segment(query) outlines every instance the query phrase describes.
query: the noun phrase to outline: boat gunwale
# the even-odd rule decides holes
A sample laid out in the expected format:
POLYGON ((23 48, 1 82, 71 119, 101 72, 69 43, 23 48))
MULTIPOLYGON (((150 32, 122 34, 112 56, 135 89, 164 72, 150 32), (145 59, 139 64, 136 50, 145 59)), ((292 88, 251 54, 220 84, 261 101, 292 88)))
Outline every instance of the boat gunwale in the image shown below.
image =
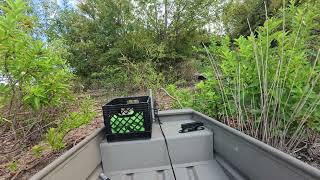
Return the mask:
POLYGON ((246 134, 228 126, 216 120, 198 112, 197 111, 191 110, 196 115, 208 120, 216 125, 221 128, 225 129, 227 132, 232 133, 237 136, 243 138, 244 141, 251 144, 263 151, 268 155, 275 157, 274 161, 275 160, 280 163, 284 161, 284 162, 312 175, 318 177, 320 180, 320 170, 302 161, 297 159, 290 155, 261 141, 254 138, 246 134))
MULTIPOLYGON (((192 109, 181 109, 177 110, 160 111, 159 114, 160 117, 164 117, 180 115, 191 115, 191 117, 197 116, 206 120, 229 133, 243 139, 246 142, 251 144, 264 152, 278 162, 285 161, 281 164, 287 164, 299 169, 303 172, 312 176, 316 177, 320 179, 320 170, 314 167, 295 158, 290 155, 260 141, 250 136, 245 134, 222 123, 218 121, 192 109)), ((101 127, 93 132, 92 134, 87 137, 75 146, 68 150, 33 176, 32 175, 31 180, 36 180, 41 179, 47 175, 61 164, 65 162, 69 158, 91 141, 91 140, 99 135, 104 129, 104 127, 101 127)))
POLYGON ((62 164, 69 158, 76 153, 82 148, 86 146, 91 140, 98 136, 101 132, 102 131, 104 131, 104 127, 101 127, 97 129, 91 134, 87 137, 81 141, 76 145, 70 149, 65 152, 60 156, 52 162, 45 167, 30 178, 30 180, 39 180, 46 176, 47 175, 52 171, 62 164))

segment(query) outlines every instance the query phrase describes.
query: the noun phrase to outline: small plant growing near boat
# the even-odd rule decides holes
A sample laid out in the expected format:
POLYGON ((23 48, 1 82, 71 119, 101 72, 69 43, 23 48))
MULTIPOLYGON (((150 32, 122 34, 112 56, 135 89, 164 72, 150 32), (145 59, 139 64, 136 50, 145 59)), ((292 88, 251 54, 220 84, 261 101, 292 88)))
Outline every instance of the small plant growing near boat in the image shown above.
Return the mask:
POLYGON ((47 141, 53 150, 58 151, 64 148, 65 148, 65 144, 63 141, 64 136, 70 131, 79 127, 82 125, 87 124, 94 118, 96 114, 93 110, 94 106, 94 102, 90 97, 86 97, 79 105, 79 109, 81 109, 77 112, 72 112, 59 123, 57 128, 51 128, 47 131, 46 138, 47 141))
POLYGON ((2 125, 5 121, 3 117, 0 117, 0 125, 2 125))
POLYGON ((36 158, 40 158, 42 154, 44 149, 45 149, 44 146, 40 145, 36 145, 32 147, 32 153, 36 158))
POLYGON ((94 101, 89 97, 85 97, 81 102, 79 106, 79 111, 77 112, 72 112, 65 118, 63 120, 59 125, 58 128, 59 132, 65 134, 72 130, 81 126, 81 125, 88 124, 94 118, 96 114, 93 110, 94 106, 94 101))
POLYGON ((12 172, 16 172, 18 168, 19 164, 19 161, 15 161, 15 160, 11 162, 8 164, 8 169, 12 172))
POLYGON ((64 134, 56 130, 58 129, 55 128, 50 128, 47 133, 46 135, 46 139, 49 144, 54 151, 58 151, 64 148, 65 147, 65 143, 63 141, 64 134))

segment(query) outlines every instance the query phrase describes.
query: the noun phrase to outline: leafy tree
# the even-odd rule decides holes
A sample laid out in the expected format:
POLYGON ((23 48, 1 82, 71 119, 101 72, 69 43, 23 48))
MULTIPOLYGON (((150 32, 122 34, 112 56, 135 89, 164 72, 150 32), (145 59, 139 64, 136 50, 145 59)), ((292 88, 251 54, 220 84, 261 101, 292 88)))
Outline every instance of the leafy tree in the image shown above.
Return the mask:
POLYGON ((30 107, 35 111, 39 111, 41 108, 49 106, 60 106, 66 98, 70 97, 70 81, 72 74, 69 67, 64 59, 62 59, 62 55, 65 51, 63 46, 58 40, 49 44, 45 44, 39 39, 32 38, 32 31, 35 26, 32 20, 32 17, 28 15, 28 7, 27 3, 21 0, 8 0, 1 7, 1 12, 3 13, 0 17, 0 75, 4 77, 6 83, 0 86, 3 93, 1 96, 4 100, 3 102, 7 111, 6 115, 12 120, 12 125, 13 131, 17 124, 17 114, 24 109, 30 107))
POLYGON ((123 0, 119 1, 113 0, 107 2, 100 0, 94 0, 90 1, 84 1, 78 5, 77 9, 63 9, 59 11, 56 24, 52 24, 53 29, 59 29, 56 33, 58 37, 62 37, 65 41, 70 53, 68 59, 76 74, 85 79, 91 79, 88 84, 92 84, 92 79, 105 79, 114 76, 113 72, 107 71, 110 66, 122 67, 121 71, 125 71, 124 63, 120 60, 124 57, 134 63, 150 61, 157 64, 157 68, 167 70, 174 67, 181 62, 197 57, 194 52, 194 47, 201 45, 201 42, 210 40, 208 34, 206 27, 212 20, 213 16, 210 13, 215 4, 215 0, 202 0, 188 1, 184 0, 166 1, 153 0, 137 1, 123 0))
MULTIPOLYGON (((236 38, 242 35, 246 36, 250 34, 250 31, 248 27, 247 19, 248 19, 253 29, 257 28, 258 26, 262 26, 265 20, 265 7, 266 5, 269 17, 275 15, 282 6, 283 0, 266 0, 268 1, 262 0, 236 0, 234 1, 229 1, 225 3, 221 6, 222 10, 218 15, 220 16, 227 34, 233 38, 236 38)), ((288 0, 286 0, 287 5, 288 0)))

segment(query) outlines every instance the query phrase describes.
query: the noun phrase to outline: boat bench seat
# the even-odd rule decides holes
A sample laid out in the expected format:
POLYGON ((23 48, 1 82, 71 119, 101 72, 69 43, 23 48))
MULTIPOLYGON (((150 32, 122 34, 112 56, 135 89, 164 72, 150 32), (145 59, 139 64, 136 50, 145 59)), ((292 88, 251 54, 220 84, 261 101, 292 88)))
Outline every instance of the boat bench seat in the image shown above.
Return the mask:
MULTIPOLYGON (((111 142, 103 141, 100 145, 103 169, 104 173, 113 180, 167 180, 174 179, 170 164, 164 139, 158 123, 153 123, 152 139, 131 141, 111 142)), ((221 180, 228 179, 221 167, 216 161, 214 157, 213 144, 213 133, 208 129, 185 133, 179 133, 180 128, 182 123, 188 123, 194 121, 186 119, 186 120, 167 121, 162 123, 162 127, 167 140, 170 154, 177 179, 182 180, 196 180, 217 179, 221 180)))

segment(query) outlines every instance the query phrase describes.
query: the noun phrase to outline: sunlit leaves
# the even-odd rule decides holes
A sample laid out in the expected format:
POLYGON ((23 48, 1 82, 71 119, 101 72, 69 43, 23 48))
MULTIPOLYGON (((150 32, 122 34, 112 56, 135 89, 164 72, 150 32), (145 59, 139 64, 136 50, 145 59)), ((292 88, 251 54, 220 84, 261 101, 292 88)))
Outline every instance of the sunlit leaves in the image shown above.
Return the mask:
POLYGON ((24 104, 30 106, 35 110, 39 110, 44 106, 52 105, 59 106, 62 100, 70 96, 70 87, 69 83, 72 75, 68 66, 62 56, 63 51, 60 43, 43 44, 42 40, 37 40, 32 37, 29 30, 33 27, 33 20, 27 13, 28 7, 26 2, 21 0, 14 1, 8 0, 6 4, 1 8, 5 14, 0 17, 0 69, 0 73, 6 81, 6 85, 1 85, 1 88, 6 88, 6 93, 0 96, 3 99, 5 95, 18 100, 21 99, 24 104))

